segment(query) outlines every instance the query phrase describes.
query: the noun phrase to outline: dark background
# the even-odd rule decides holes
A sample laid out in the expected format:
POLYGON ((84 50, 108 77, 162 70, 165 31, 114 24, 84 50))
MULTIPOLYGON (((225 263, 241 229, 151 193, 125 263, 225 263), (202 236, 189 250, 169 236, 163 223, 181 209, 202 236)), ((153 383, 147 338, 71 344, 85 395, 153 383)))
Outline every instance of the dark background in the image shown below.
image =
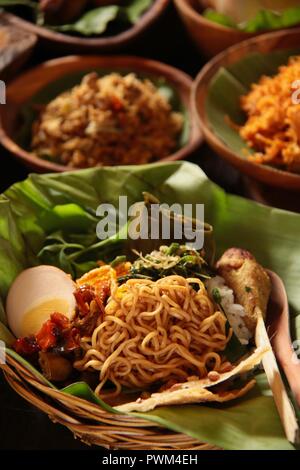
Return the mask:
MULTIPOLYGON (((72 433, 60 425, 52 423, 46 415, 30 405, 12 391, 0 372, 0 450, 29 450, 72 449, 89 449, 85 445, 74 439, 72 433)), ((172 5, 164 16, 156 25, 133 45, 122 51, 123 54, 130 54, 142 56, 162 61, 179 68, 192 76, 196 76, 205 62, 188 37, 172 5)), ((217 157, 204 145, 197 155, 190 160, 200 165, 209 177, 229 191, 245 195, 245 190, 242 180, 238 173, 217 157)), ((1 148, 1 160, 0 193, 15 182, 26 178, 28 171, 1 148)), ((37 48, 28 67, 56 56, 52 53, 48 52, 44 49, 37 48)))

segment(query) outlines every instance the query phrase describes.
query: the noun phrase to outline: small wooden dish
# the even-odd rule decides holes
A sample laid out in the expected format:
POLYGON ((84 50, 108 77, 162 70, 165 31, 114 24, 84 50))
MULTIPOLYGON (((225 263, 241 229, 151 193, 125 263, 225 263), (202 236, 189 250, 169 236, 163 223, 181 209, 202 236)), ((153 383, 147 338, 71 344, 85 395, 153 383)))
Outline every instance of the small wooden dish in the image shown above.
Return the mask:
POLYGON ((231 46, 232 46, 244 40, 257 35, 258 33, 253 34, 244 32, 215 23, 202 16, 201 11, 201 0, 174 0, 176 7, 181 18, 186 27, 188 33, 200 51, 204 53, 208 57, 212 57, 231 46))
MULTIPOLYGON (((250 39, 230 48, 217 56, 208 63, 197 76, 193 86, 192 99, 193 106, 198 118, 199 124, 208 143, 218 155, 228 161, 242 173, 256 180, 271 186, 283 188, 289 190, 300 191, 300 174, 293 173, 265 165, 260 165, 240 156, 231 149, 213 130, 208 117, 206 108, 208 92, 211 84, 219 70, 223 67, 227 67, 236 63, 240 60, 253 53, 257 53, 266 54, 275 51, 299 49, 300 35, 300 28, 292 29, 270 33, 250 39)), ((229 124, 226 124, 224 114, 224 126, 229 124)), ((270 71, 266 70, 267 76, 270 71)))
POLYGON ((69 167, 44 160, 33 155, 18 144, 16 140, 20 127, 20 120, 22 116, 22 109, 30 107, 26 104, 38 93, 50 85, 66 76, 82 72, 87 73, 97 69, 108 70, 108 74, 113 70, 126 72, 131 71, 149 77, 165 79, 176 91, 188 115, 189 125, 189 133, 187 143, 163 161, 172 161, 184 159, 195 152, 202 143, 202 134, 196 121, 196 116, 192 108, 190 99, 192 80, 188 75, 179 70, 162 63, 142 58, 125 56, 100 57, 96 56, 70 56, 45 62, 21 75, 7 87, 7 105, 0 107, 0 140, 3 146, 17 158, 33 170, 40 172, 60 172, 75 169, 69 167))
POLYGON ((36 35, 28 32, 14 25, 11 21, 11 15, 2 12, 0 15, 0 78, 6 81, 13 77, 20 68, 26 63, 30 56, 37 41, 36 35))
POLYGON ((246 196, 259 203, 265 205, 299 213, 300 213, 300 205, 299 196, 297 192, 293 191, 283 190, 279 192, 277 188, 265 185, 248 177, 243 177, 244 182, 245 192, 246 196))
POLYGON ((126 30, 113 36, 91 37, 79 37, 54 31, 25 20, 15 15, 11 15, 13 24, 22 28, 26 31, 36 34, 44 44, 58 51, 66 53, 95 52, 110 52, 114 50, 118 50, 137 39, 155 23, 165 11, 170 4, 170 0, 156 0, 152 7, 149 8, 139 20, 138 22, 126 30))

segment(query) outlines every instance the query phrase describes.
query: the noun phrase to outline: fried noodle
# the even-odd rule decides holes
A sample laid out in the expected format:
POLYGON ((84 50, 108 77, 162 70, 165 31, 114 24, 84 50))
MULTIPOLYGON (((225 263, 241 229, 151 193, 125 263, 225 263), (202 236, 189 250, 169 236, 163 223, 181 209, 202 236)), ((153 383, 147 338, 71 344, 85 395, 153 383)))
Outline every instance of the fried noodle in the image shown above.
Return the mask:
POLYGON ((91 336, 82 338, 83 358, 75 363, 75 367, 80 370, 98 370, 100 382, 95 391, 98 396, 104 396, 103 388, 109 380, 114 385, 116 390, 110 395, 118 395, 123 387, 144 389, 155 383, 166 383, 171 380, 182 382, 195 375, 200 378, 206 377, 211 369, 221 373, 227 365, 221 354, 230 339, 232 332, 226 328, 227 320, 223 312, 217 311, 209 298, 204 285, 199 279, 188 279, 174 275, 155 281, 140 279, 130 279, 124 285, 114 287, 105 309, 104 317, 91 336))

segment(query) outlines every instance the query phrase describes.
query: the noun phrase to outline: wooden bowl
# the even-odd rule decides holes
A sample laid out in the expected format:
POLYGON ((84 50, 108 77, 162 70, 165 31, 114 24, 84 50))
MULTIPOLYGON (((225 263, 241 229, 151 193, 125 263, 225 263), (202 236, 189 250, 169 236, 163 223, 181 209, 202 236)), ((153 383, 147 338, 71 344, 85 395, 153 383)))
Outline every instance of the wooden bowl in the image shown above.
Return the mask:
POLYGON ((201 13, 201 0, 174 0, 178 12, 186 28, 189 35, 200 51, 204 53, 207 57, 211 57, 232 46, 244 40, 257 35, 258 33, 253 34, 244 32, 215 23, 203 17, 201 13))
POLYGON ((4 13, 0 14, 0 15, 0 76, 1 80, 7 81, 15 76, 16 72, 25 64, 30 57, 38 38, 34 34, 27 32, 11 23, 11 15, 4 13))
POLYGON ((113 36, 93 37, 90 38, 74 36, 54 31, 37 25, 23 19, 15 15, 11 15, 13 23, 18 26, 29 32, 36 34, 42 42, 48 46, 51 46, 53 50, 66 53, 95 52, 110 52, 122 48, 137 39, 152 26, 166 10, 170 3, 170 0, 156 0, 152 7, 149 8, 139 20, 138 22, 124 31, 113 36))
POLYGON ((245 195, 255 201, 261 204, 289 211, 300 213, 300 205, 299 196, 296 191, 281 190, 279 193, 278 188, 269 186, 247 177, 245 177, 243 182, 245 190, 245 195))
MULTIPOLYGON (((288 30, 270 33, 245 41, 225 51, 209 62, 197 76, 193 86, 192 99, 193 106, 198 118, 199 124, 209 145, 213 148, 218 155, 228 161, 242 173, 256 180, 274 187, 278 187, 290 190, 300 191, 300 175, 265 165, 260 165, 243 158, 232 150, 214 131, 209 121, 206 108, 209 88, 217 73, 222 67, 227 67, 234 64, 253 53, 258 53, 267 54, 275 51, 299 49, 300 37, 300 27, 288 30)), ((224 126, 228 125, 225 121, 224 115, 224 126)), ((266 70, 267 75, 270 72, 266 70)))
POLYGON ((162 63, 137 57, 123 56, 100 57, 96 56, 70 56, 46 62, 22 74, 7 87, 7 104, 0 107, 0 140, 3 146, 17 158, 33 170, 40 172, 61 172, 75 169, 70 167, 44 160, 33 155, 19 144, 17 142, 17 137, 20 130, 20 121, 22 117, 22 111, 29 108, 28 104, 31 98, 40 93, 47 87, 66 76, 72 79, 72 75, 78 73, 87 73, 97 69, 110 71, 114 70, 126 73, 132 71, 150 78, 164 78, 175 90, 188 115, 189 127, 189 134, 186 144, 171 155, 161 160, 172 161, 184 159, 197 150, 203 141, 202 134, 196 120, 196 114, 192 110, 191 97, 192 79, 182 71, 162 63))

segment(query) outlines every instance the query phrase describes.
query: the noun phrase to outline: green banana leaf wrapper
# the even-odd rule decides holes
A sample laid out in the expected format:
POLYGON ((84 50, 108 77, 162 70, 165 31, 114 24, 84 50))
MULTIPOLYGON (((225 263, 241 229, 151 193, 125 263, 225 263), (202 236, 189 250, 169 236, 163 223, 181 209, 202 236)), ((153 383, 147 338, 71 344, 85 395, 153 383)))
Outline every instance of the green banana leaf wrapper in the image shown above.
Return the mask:
POLYGON ((246 95, 250 90, 252 85, 258 82, 263 75, 272 76, 276 75, 280 66, 288 63, 290 57, 300 54, 300 48, 296 49, 290 49, 280 50, 267 54, 263 54, 258 52, 249 54, 242 59, 226 67, 221 67, 212 80, 208 90, 205 107, 209 125, 213 131, 226 145, 231 150, 240 158, 246 159, 248 154, 255 153, 240 136, 237 128, 231 124, 243 125, 246 121, 246 114, 241 110, 240 100, 241 96, 246 95))
MULTIPOLYGON (((300 338, 300 246, 299 241, 300 215, 266 207, 235 196, 227 195, 207 178, 198 166, 188 163, 174 163, 139 166, 91 169, 62 174, 32 175, 26 180, 11 187, 0 198, 0 337, 8 346, 7 353, 26 365, 25 361, 9 348, 13 338, 7 326, 4 307, 8 289, 18 273, 25 268, 43 263, 55 264, 76 277, 94 266, 97 259, 111 259, 126 252, 126 242, 116 236, 102 242, 95 237, 96 226, 99 220, 96 216, 96 210, 100 203, 110 203, 117 207, 119 196, 128 196, 128 206, 142 200, 144 191, 152 194, 162 202, 170 204, 177 203, 205 203, 205 221, 214 227, 217 255, 222 254, 228 247, 237 246, 250 250, 264 266, 278 273, 285 282, 289 297, 294 340, 300 338)), ((243 398, 223 405, 188 405, 159 408, 148 413, 138 415, 172 430, 185 433, 204 442, 229 450, 274 449, 294 450, 294 448, 286 439, 265 375, 261 373, 257 378, 257 387, 243 398)), ((96 397, 85 383, 75 383, 62 391, 90 400, 111 411, 107 405, 96 397)), ((210 236, 205 243, 210 244, 210 236)))

